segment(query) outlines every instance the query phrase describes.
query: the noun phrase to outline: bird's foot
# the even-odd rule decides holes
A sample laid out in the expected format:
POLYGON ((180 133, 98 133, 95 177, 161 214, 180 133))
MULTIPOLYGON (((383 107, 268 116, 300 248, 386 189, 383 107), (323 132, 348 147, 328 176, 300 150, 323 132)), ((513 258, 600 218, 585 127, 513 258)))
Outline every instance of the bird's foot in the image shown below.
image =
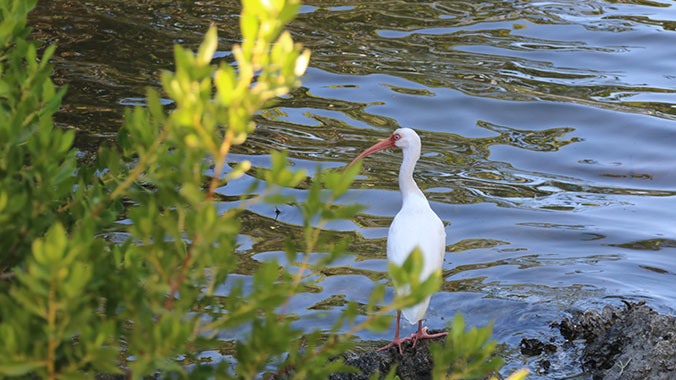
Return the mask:
POLYGON ((413 336, 400 339, 398 338, 394 338, 390 343, 385 346, 380 348, 381 349, 376 350, 376 352, 382 351, 394 346, 395 345, 397 345, 399 349, 400 354, 403 355, 403 351, 401 345, 403 342, 407 341, 411 341, 414 334, 411 335, 413 336))
POLYGON ((426 327, 421 328, 423 329, 419 329, 417 333, 411 335, 411 339, 413 340, 414 338, 413 347, 415 347, 419 340, 424 339, 430 339, 445 336, 449 334, 446 332, 439 333, 435 334, 429 334, 428 332, 428 328, 426 327))

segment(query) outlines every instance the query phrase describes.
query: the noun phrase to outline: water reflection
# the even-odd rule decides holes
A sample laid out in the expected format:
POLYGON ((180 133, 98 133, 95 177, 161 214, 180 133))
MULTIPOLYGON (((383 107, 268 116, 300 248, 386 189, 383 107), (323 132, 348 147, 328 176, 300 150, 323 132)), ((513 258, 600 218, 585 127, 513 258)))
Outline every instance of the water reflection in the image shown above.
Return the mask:
MULTIPOLYGON (((571 307, 593 307, 622 299, 647 299, 652 306, 669 313, 676 299, 672 278, 676 270, 673 212, 676 208, 676 161, 672 142, 676 141, 676 76, 673 71, 676 8, 672 3, 642 0, 622 1, 485 2, 441 1, 431 2, 309 1, 291 27, 294 37, 313 50, 311 66, 300 88, 257 116, 258 131, 230 157, 234 161, 249 159, 256 168, 239 182, 219 189, 220 209, 230 209, 256 180, 256 171, 269 165, 267 153, 270 149, 286 149, 297 168, 342 167, 361 150, 400 126, 418 129, 424 148, 414 176, 447 226, 448 237, 443 290, 432 299, 427 324, 441 327, 459 310, 475 325, 495 321, 495 337, 506 345, 505 354, 518 359, 516 347, 523 334, 548 335, 548 324, 571 307)), ((210 23, 218 24, 220 32, 218 59, 231 63, 230 47, 237 41, 239 2, 209 0, 200 2, 60 0, 40 3, 31 20, 38 37, 57 44, 56 83, 70 85, 57 123, 78 130, 77 145, 84 150, 95 150, 98 144, 114 140, 125 107, 144 103, 145 86, 158 87, 159 71, 172 68, 172 44, 178 42, 194 48, 210 23)), ((350 238, 349 256, 311 277, 316 283, 288 306, 299 327, 328 329, 348 300, 365 304, 374 282, 387 282, 385 255, 387 229, 400 204, 396 178, 400 161, 399 152, 386 152, 365 160, 363 173, 346 199, 370 206, 350 223, 332 225, 321 233, 330 240, 350 238)), ((284 241, 301 237, 301 217, 293 205, 280 204, 276 215, 274 206, 253 206, 243 214, 239 272, 234 280, 246 281, 261 261, 275 260, 292 269, 283 252, 284 241)), ((553 366, 546 378, 578 375, 575 368, 553 366)), ((247 331, 225 333, 222 354, 232 353, 231 341, 247 331)), ((389 339, 389 334, 362 333, 361 340, 389 339)), ((304 198, 309 178, 291 193, 304 198)))

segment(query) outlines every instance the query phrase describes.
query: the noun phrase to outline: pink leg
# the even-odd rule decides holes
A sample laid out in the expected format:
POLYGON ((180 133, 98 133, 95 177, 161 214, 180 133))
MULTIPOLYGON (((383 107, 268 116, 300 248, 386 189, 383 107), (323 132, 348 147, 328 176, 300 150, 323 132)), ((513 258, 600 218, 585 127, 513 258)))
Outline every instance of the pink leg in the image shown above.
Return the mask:
POLYGON ((411 340, 412 338, 411 337, 407 337, 402 339, 399 338, 399 329, 401 312, 399 311, 398 310, 397 317, 395 335, 394 339, 390 343, 383 347, 377 350, 377 352, 388 349, 393 346, 396 345, 398 346, 400 354, 404 355, 403 354, 403 351, 401 345, 402 342, 411 340))
POLYGON ((412 334, 411 338, 415 338, 415 341, 413 343, 413 347, 415 347, 419 340, 422 339, 428 339, 445 336, 449 333, 446 332, 434 334, 428 334, 428 328, 426 327, 422 327, 422 321, 419 321, 419 325, 417 333, 413 334, 412 334))

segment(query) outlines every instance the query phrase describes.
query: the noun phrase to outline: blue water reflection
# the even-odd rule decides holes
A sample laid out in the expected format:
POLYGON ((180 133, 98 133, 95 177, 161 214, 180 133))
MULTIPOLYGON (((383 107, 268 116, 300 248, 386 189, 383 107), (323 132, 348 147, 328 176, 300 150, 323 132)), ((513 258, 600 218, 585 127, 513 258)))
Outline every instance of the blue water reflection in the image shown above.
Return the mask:
MULTIPOLYGON (((676 54, 676 7, 673 2, 633 1, 618 3, 602 1, 430 2, 309 1, 291 27, 294 37, 314 51, 303 87, 257 117, 258 131, 231 158, 233 162, 250 159, 255 167, 267 167, 269 149, 286 149, 296 168, 342 167, 366 147, 401 126, 417 129, 424 142, 415 178, 448 228, 443 290, 432 299, 426 324, 441 328, 459 311, 473 324, 495 323, 495 335, 516 367, 533 363, 516 352, 520 338, 554 335, 548 325, 569 310, 642 299, 658 310, 673 314, 676 301, 676 227, 673 216, 676 205, 676 54)), ((115 2, 108 11, 127 21, 117 26, 93 6, 62 7, 57 12, 44 2, 33 22, 40 33, 58 41, 57 74, 71 87, 58 122, 78 127, 83 146, 108 136, 118 128, 123 105, 143 103, 144 86, 158 86, 156 73, 171 66, 171 44, 176 40, 194 46, 208 23, 217 22, 222 34, 218 59, 233 60, 228 50, 237 39, 237 6, 208 1, 183 8, 159 0, 152 11, 115 2), (116 39, 83 21, 84 14, 109 30, 119 28, 116 39), (68 31, 51 18, 56 13, 68 21, 68 31), (132 32, 143 29, 143 40, 132 32)), ((328 233, 351 237, 350 255, 323 272, 312 273, 318 287, 293 299, 288 307, 300 329, 328 329, 348 300, 364 303, 376 282, 387 282, 385 254, 387 227, 401 204, 396 181, 400 152, 383 152, 365 160, 362 175, 345 201, 367 204, 367 209, 352 222, 330 225, 328 233)), ((301 233, 301 217, 294 205, 280 205, 277 220, 273 207, 256 205, 245 214, 239 255, 253 263, 275 259, 292 268, 282 252, 285 236, 301 233)), ((251 176, 218 189, 225 199, 219 206, 225 212, 256 180, 251 176)), ((579 376, 579 369, 554 363, 549 374, 536 374, 532 379, 579 376)), ((391 333, 361 333, 363 342, 390 338, 391 333)), ((303 189, 288 190, 303 199, 303 189)), ((237 274, 247 282, 248 273, 237 274)))

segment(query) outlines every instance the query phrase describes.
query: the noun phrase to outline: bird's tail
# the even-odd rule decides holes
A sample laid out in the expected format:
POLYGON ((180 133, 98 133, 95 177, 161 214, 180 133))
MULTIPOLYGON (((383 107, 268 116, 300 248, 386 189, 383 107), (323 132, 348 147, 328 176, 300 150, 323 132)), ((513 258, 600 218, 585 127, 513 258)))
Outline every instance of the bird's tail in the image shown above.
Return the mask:
POLYGON ((402 312, 410 324, 414 324, 421 320, 424 316, 428 307, 431 297, 428 296, 421 302, 411 307, 402 309, 402 312))

